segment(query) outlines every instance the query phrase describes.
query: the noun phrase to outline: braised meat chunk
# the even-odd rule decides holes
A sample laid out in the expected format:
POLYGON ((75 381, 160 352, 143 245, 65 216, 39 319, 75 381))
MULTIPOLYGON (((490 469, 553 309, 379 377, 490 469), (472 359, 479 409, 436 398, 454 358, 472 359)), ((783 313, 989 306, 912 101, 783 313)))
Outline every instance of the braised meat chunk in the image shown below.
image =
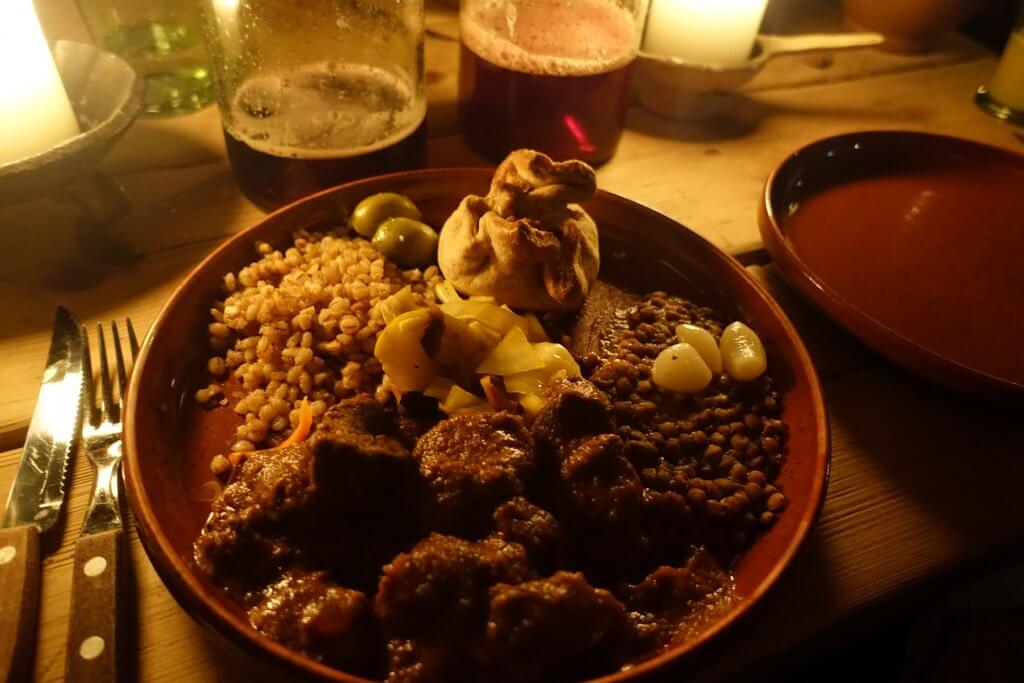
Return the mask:
POLYGON ((564 680, 586 676, 590 673, 610 670, 625 657, 629 628, 625 608, 609 591, 592 587, 581 573, 559 571, 550 577, 513 585, 499 584, 491 588, 485 650, 490 658, 489 666, 497 678, 508 680, 564 680))
POLYGON ((417 443, 413 453, 430 488, 432 511, 431 518, 435 529, 470 536, 480 536, 488 530, 492 511, 496 504, 525 492, 528 480, 535 468, 533 441, 519 416, 503 412, 458 415, 443 421, 425 434, 417 443))
POLYGON ((305 526, 315 504, 310 479, 311 448, 305 443, 280 449, 254 453, 240 465, 236 477, 213 503, 209 518, 195 545, 194 554, 197 565, 217 583, 237 592, 242 592, 273 580, 281 567, 297 561, 303 553, 301 546, 292 540, 294 531, 305 526))
POLYGON ((503 538, 523 546, 532 563, 542 570, 547 570, 556 564, 560 554, 563 540, 563 532, 556 518, 549 512, 538 507, 523 497, 516 497, 498 506, 493 516, 497 531, 503 538))
POLYGON ((639 583, 628 587, 624 592, 625 601, 629 608, 629 614, 640 648, 648 651, 667 645, 680 637, 682 629, 697 633, 703 625, 714 619, 731 605, 731 577, 706 550, 697 550, 687 561, 684 567, 660 566, 639 583))
POLYGON ((487 590, 498 582, 517 583, 534 577, 523 547, 499 537, 492 537, 476 542, 434 533, 384 567, 375 599, 376 613, 388 634, 394 636, 435 636, 440 633, 462 633, 482 624, 487 611, 487 590))
POLYGON ((613 350, 615 341, 630 326, 624 312, 637 303, 641 297, 600 280, 595 285, 574 318, 573 325, 568 335, 571 341, 570 348, 574 355, 583 359, 586 366, 588 360, 593 364, 605 359, 613 350))
POLYGON ((440 639, 427 639, 395 638, 387 642, 388 676, 385 683, 454 683, 470 680, 470 663, 459 649, 459 643, 440 639))
POLYGON ((640 511, 642 499, 642 485, 633 467, 623 454, 622 442, 620 438, 610 433, 570 442, 562 452, 561 476, 565 484, 570 505, 575 515, 598 523, 619 524, 635 519, 640 511))
POLYGON ((559 377, 552 381, 545 390, 547 402, 530 427, 539 452, 548 457, 557 456, 567 442, 584 436, 615 432, 611 416, 611 405, 606 396, 587 380, 577 377, 559 377))
POLYGON ((279 642, 331 665, 355 672, 373 676, 383 665, 383 647, 373 614, 372 604, 362 592, 341 587, 332 581, 326 571, 308 573, 288 572, 251 598, 253 603, 248 612, 251 623, 256 629, 279 642))
POLYGON ((417 516, 425 491, 425 483, 420 475, 416 462, 406 445, 415 441, 402 431, 400 418, 394 409, 385 407, 370 397, 364 395, 345 400, 328 410, 311 441, 315 451, 312 476, 314 484, 323 491, 330 491, 332 500, 347 511, 389 517, 394 511, 393 501, 398 498, 404 502, 403 518, 417 516))

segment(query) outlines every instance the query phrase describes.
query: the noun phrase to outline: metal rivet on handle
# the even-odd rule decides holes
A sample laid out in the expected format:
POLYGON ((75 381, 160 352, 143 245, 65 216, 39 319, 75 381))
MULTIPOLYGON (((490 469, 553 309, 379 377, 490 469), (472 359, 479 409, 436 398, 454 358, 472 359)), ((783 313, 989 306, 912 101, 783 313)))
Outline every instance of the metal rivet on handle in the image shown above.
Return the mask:
POLYGON ((86 660, 92 660, 98 657, 103 652, 105 645, 103 638, 96 636, 90 636, 82 641, 79 651, 80 656, 86 660))
POLYGON ((101 575, 107 567, 107 560, 101 556, 94 556, 86 562, 83 568, 84 574, 89 577, 95 577, 101 575))
POLYGON ((17 554, 17 550, 14 546, 8 545, 0 548, 0 565, 7 564, 15 558, 17 554))

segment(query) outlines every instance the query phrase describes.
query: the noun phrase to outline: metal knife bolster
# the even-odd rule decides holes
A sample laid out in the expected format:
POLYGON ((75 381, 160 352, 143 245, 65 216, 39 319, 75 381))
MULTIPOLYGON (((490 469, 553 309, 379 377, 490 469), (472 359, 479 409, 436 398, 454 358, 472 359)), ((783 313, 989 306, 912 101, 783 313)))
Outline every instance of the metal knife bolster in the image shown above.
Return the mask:
POLYGON ((43 533, 56 523, 64 500, 64 481, 67 463, 80 427, 84 387, 84 342, 79 325, 71 313, 62 307, 58 307, 52 338, 40 392, 29 428, 22 457, 5 508, 2 526, 11 527, 29 524, 36 526, 43 533))

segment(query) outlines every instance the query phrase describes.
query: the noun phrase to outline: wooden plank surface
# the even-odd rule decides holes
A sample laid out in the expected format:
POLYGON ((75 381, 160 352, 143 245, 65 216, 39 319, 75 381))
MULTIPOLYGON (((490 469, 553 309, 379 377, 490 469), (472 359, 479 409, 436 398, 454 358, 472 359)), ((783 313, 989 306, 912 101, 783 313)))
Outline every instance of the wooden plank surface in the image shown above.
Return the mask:
MULTIPOLYGON (((1012 487, 996 485, 1024 475, 1006 416, 965 404, 885 364, 805 307, 768 270, 752 268, 792 313, 826 382, 834 442, 832 477, 823 518, 807 549, 768 604, 746 623, 742 648, 748 658, 772 652, 976 554, 1020 539, 1024 520, 1012 514, 1012 487)), ((904 128, 962 135, 1020 151, 1023 138, 975 109, 970 94, 990 76, 995 61, 967 41, 951 38, 938 53, 910 59, 871 51, 840 54, 830 61, 781 58, 750 84, 748 95, 727 118, 704 124, 671 122, 634 107, 617 157, 598 171, 601 186, 663 211, 735 254, 760 246, 754 217, 765 174, 794 148, 823 136, 867 128, 904 128)), ((133 203, 133 212, 116 226, 143 258, 123 267, 84 256, 74 241, 75 211, 49 199, 0 209, 0 249, 9 264, 0 278, 0 300, 6 304, 7 322, 0 334, 0 451, 17 447, 36 397, 55 304, 64 303, 89 322, 130 315, 145 328, 181 278, 220 241, 264 216, 237 191, 225 158, 217 109, 212 107, 187 117, 139 121, 102 165, 123 184, 133 203)), ((152 570, 132 530, 131 547, 137 603, 138 681, 267 681, 280 679, 210 639, 172 600, 152 570)), ((72 470, 68 518, 46 554, 36 676, 43 681, 62 681, 73 540, 80 525, 91 478, 90 467, 81 459, 72 470)), ((427 41, 430 163, 435 166, 484 163, 458 138, 455 111, 457 44, 432 36, 427 41)), ((87 40, 72 0, 40 3, 40 14, 50 37, 87 40)), ((0 453, 0 490, 7 490, 19 453, 0 453)), ((451 15, 436 9, 429 20, 442 33, 451 30, 451 15)))

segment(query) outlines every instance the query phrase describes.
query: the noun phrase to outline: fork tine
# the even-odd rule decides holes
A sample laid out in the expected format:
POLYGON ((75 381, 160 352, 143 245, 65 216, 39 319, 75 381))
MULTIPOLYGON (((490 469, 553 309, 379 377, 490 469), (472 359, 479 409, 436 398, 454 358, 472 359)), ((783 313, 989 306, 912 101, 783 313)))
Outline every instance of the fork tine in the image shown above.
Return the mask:
POLYGON ((125 404, 125 396, 127 388, 127 375, 123 353, 120 338, 120 331, 116 322, 112 320, 110 323, 114 345, 114 349, 118 381, 119 403, 120 408, 123 408, 125 404))
POLYGON ((112 384, 107 356, 106 347, 103 328, 101 323, 97 323, 99 342, 100 378, 101 386, 100 405, 101 413, 100 418, 105 421, 113 419, 112 413, 114 406, 112 394, 112 384))
POLYGON ((129 342, 130 352, 131 350, 133 364, 138 355, 139 349, 139 344, 130 318, 126 318, 125 321, 129 342))
POLYGON ((88 330, 85 326, 81 326, 81 335, 83 340, 84 346, 83 372, 85 381, 84 386, 85 416, 90 424, 97 424, 99 420, 99 416, 97 411, 95 391, 95 379, 93 373, 91 362, 91 350, 89 340, 88 330))

